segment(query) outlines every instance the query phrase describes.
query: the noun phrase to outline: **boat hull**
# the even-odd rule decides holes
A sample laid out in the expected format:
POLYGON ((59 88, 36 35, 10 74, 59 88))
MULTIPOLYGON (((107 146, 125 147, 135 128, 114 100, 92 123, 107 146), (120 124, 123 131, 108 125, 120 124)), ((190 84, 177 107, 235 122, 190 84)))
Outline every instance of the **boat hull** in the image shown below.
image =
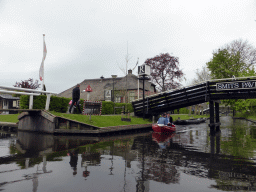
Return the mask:
POLYGON ((183 125, 198 124, 203 123, 207 120, 206 119, 200 118, 199 119, 195 119, 183 120, 177 120, 176 119, 175 124, 179 125, 183 125))
POLYGON ((152 127, 153 131, 156 132, 161 133, 168 132, 172 132, 176 131, 176 126, 175 125, 169 126, 160 126, 157 124, 153 124, 152 127))
POLYGON ((153 140, 157 142, 158 143, 168 142, 171 138, 175 136, 175 132, 171 132, 161 133, 153 132, 152 135, 153 140))

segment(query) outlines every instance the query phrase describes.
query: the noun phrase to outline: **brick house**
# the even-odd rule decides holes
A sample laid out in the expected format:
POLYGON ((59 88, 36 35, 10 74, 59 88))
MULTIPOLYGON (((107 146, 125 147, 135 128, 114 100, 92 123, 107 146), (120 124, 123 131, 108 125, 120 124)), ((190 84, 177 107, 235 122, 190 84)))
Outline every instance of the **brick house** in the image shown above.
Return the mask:
MULTIPOLYGON (((110 101, 112 100, 113 90, 113 78, 104 78, 103 76, 98 79, 86 79, 82 82, 78 84, 80 84, 81 95, 80 93, 80 98, 83 99, 87 100, 87 92, 83 92, 81 91, 86 89, 89 84, 92 89, 94 91, 90 93, 90 97, 89 100, 94 101, 110 101)), ((128 98, 128 102, 134 101, 133 100, 138 98, 138 78, 137 76, 132 74, 132 70, 128 70, 128 72, 127 76, 123 77, 118 77, 114 79, 114 88, 115 102, 120 103, 124 103, 126 99, 124 98, 128 98), (126 85, 127 87, 127 97, 125 97, 126 89, 126 85)), ((150 82, 146 81, 145 82, 145 95, 151 95, 156 93, 156 89, 154 84, 150 82)), ((72 91, 76 85, 74 85, 74 86, 58 94, 61 97, 72 98, 72 91)), ((141 99, 142 97, 143 87, 143 83, 141 79, 140 81, 139 86, 139 95, 141 99)))
MULTIPOLYGON (((13 97, 12 95, 8 94, 0 94, 0 109, 17 109, 19 108, 19 104, 20 98, 18 97, 13 97)), ((19 112, 3 111, 2 114, 17 113, 19 112)))

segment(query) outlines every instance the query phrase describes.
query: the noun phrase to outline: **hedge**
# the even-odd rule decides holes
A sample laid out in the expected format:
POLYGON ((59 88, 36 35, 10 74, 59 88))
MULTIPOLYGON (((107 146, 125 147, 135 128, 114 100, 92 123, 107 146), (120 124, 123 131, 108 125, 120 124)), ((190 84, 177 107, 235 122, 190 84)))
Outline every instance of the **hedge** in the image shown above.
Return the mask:
MULTIPOLYGON (((114 103, 111 101, 102 101, 102 115, 111 114, 113 114, 114 112, 114 103)), ((115 114, 121 114, 121 112, 123 109, 124 106, 126 111, 129 110, 127 111, 132 112, 134 111, 131 103, 115 103, 115 110, 115 114)))
POLYGON ((174 114, 189 114, 189 109, 185 108, 179 108, 181 109, 176 109, 174 110, 174 114))
MULTIPOLYGON (((51 96, 49 110, 52 111, 64 113, 66 113, 68 109, 71 98, 59 97, 55 96, 51 96)), ((33 109, 45 109, 46 100, 47 96, 45 95, 42 95, 38 96, 34 96, 33 99, 33 109)), ((111 114, 113 114, 113 109, 114 103, 112 102, 106 101, 102 101, 102 115, 111 114)), ((20 96, 20 108, 23 109, 28 109, 29 107, 29 96, 27 95, 24 95, 20 96)), ((126 110, 129 110, 129 112, 133 112, 133 108, 131 103, 125 104, 127 103, 115 103, 115 107, 121 107, 126 106, 126 110)), ((81 112, 83 109, 83 105, 84 99, 80 99, 80 106, 81 112)), ((121 114, 122 108, 116 108, 115 113, 117 114, 121 114)), ((74 110, 75 113, 78 113, 78 110, 74 110)))

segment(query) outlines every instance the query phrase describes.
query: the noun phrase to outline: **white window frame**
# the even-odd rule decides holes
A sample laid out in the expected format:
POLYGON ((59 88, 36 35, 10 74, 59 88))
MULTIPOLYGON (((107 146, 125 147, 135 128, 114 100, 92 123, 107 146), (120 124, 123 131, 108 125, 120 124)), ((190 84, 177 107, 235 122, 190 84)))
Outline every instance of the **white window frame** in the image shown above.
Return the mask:
POLYGON ((136 99, 137 96, 136 95, 135 91, 131 91, 130 93, 129 91, 129 102, 131 102, 136 99))

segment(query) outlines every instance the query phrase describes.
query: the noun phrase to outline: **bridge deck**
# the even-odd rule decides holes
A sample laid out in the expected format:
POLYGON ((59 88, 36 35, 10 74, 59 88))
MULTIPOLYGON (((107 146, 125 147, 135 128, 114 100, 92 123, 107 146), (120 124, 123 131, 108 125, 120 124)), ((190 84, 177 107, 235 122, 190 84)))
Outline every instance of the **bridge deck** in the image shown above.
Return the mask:
POLYGON ((256 98, 256 77, 244 77, 242 78, 230 79, 225 79, 209 81, 186 87, 174 90, 163 92, 153 95, 145 97, 145 100, 141 99, 133 101, 132 103, 134 110, 135 116, 142 116, 144 113, 150 115, 155 115, 167 111, 169 111, 185 107, 202 103, 210 101, 228 99, 243 99, 256 98))

